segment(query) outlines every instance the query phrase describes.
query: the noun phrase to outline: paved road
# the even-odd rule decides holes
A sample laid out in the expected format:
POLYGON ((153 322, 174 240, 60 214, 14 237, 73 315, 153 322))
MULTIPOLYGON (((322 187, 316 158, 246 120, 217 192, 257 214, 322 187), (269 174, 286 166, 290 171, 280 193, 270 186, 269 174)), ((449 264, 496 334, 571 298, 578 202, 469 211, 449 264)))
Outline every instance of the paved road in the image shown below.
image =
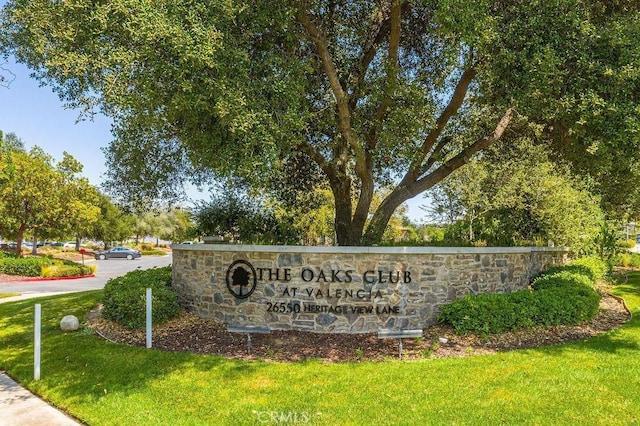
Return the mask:
MULTIPOLYGON (((165 256, 144 256, 135 260, 118 259, 102 260, 85 260, 85 263, 90 264, 92 263, 97 265, 95 277, 89 278, 66 280, 40 281, 16 282, 0 282, 0 293, 20 293, 22 298, 47 295, 91 290, 103 288, 107 281, 111 278, 121 276, 135 269, 146 269, 170 265, 172 261, 172 255, 165 256)), ((6 299, 0 299, 0 301, 6 301, 15 300, 15 298, 10 298, 6 299)))

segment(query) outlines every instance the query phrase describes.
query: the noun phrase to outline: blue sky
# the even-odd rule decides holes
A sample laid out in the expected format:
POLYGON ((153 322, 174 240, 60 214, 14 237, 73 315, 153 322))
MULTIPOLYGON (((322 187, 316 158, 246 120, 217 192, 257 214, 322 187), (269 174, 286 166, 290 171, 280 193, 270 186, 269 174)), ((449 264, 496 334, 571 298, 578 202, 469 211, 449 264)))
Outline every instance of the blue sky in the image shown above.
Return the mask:
MULTIPOLYGON (((30 71, 22 65, 9 62, 1 66, 15 74, 15 79, 6 87, 0 87, 0 128, 5 134, 13 132, 22 139, 27 149, 35 145, 39 146, 57 160, 61 159, 65 150, 84 165, 83 173, 93 185, 99 185, 105 169, 104 157, 100 148, 106 146, 111 139, 111 121, 103 116, 96 116, 93 121, 81 121, 76 124, 80 111, 65 109, 62 103, 49 87, 39 87, 39 83, 29 77, 30 71)), ((4 72, 5 77, 14 77, 4 72)))

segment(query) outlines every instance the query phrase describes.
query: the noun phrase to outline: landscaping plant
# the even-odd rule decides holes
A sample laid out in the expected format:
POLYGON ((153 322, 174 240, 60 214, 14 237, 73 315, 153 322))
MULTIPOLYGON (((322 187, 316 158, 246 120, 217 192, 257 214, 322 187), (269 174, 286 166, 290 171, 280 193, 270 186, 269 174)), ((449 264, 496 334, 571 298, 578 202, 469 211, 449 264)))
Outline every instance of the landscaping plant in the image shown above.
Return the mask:
POLYGON ((577 259, 566 266, 550 268, 535 279, 530 289, 507 294, 491 294, 467 295, 447 305, 441 307, 440 321, 452 325, 456 333, 465 333, 494 334, 525 327, 537 326, 572 325, 591 320, 597 315, 601 295, 594 289, 595 281, 605 275, 607 268, 604 262, 596 258, 577 259))
POLYGON ((129 328, 136 328, 145 326, 146 304, 146 288, 152 288, 152 318, 154 324, 159 324, 164 322, 180 313, 177 296, 171 287, 172 277, 172 271, 171 266, 166 267, 132 271, 121 277, 110 279, 105 286, 102 300, 103 304, 102 314, 104 318, 111 320, 129 328))

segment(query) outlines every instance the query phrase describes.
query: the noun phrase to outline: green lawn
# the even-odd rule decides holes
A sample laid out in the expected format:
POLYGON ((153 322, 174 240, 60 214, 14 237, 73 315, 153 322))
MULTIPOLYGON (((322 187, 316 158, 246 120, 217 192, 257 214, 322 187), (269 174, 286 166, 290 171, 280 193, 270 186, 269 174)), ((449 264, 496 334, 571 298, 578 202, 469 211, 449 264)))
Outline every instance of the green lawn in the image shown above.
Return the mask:
POLYGON ((66 314, 76 314, 81 318, 98 300, 100 291, 41 299, 43 319, 42 380, 33 382, 33 300, 0 305, 0 368, 36 393, 91 425, 293 424, 401 425, 421 424, 590 424, 638 424, 640 418, 640 273, 632 273, 628 283, 615 289, 617 294, 624 296, 635 315, 633 320, 619 330, 579 343, 469 358, 328 364, 317 361, 294 363, 234 361, 218 357, 164 352, 108 343, 86 330, 66 335, 58 330, 59 319, 66 314))

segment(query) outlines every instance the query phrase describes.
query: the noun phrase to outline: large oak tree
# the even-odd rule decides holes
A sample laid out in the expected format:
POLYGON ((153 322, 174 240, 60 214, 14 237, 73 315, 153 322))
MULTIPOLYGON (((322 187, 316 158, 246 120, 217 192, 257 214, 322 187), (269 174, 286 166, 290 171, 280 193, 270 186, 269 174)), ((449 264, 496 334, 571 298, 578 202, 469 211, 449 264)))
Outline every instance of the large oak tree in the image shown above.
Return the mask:
POLYGON ((340 245, 370 244, 379 241, 396 207, 437 184, 475 155, 501 140, 505 132, 520 132, 534 124, 541 126, 541 139, 553 141, 561 154, 584 165, 596 176, 627 176, 638 155, 639 33, 638 2, 618 0, 297 0, 202 0, 11 0, 5 7, 0 38, 3 51, 33 68, 35 77, 50 85, 73 107, 83 107, 88 114, 97 109, 115 118, 115 138, 108 151, 113 175, 126 175, 128 184, 114 187, 130 195, 171 195, 172 189, 186 178, 198 180, 208 175, 245 177, 256 186, 273 183, 291 158, 302 155, 320 171, 335 200, 335 231, 340 245), (374 193, 391 187, 383 201, 373 210, 374 193))

